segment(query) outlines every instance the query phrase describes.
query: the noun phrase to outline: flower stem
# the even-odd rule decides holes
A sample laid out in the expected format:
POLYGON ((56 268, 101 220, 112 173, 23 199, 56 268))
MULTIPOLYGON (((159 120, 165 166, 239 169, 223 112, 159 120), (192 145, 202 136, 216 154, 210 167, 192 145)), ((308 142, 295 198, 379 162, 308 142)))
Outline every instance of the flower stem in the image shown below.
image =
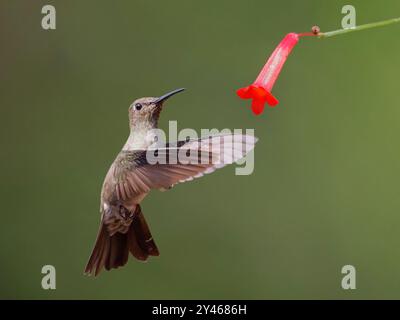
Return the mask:
POLYGON ((325 38, 332 37, 338 35, 352 32, 357 31, 359 31, 372 28, 384 26, 400 22, 400 17, 396 18, 395 18, 382 21, 362 25, 354 27, 355 28, 342 29, 326 32, 321 32, 316 35, 320 38, 325 38))

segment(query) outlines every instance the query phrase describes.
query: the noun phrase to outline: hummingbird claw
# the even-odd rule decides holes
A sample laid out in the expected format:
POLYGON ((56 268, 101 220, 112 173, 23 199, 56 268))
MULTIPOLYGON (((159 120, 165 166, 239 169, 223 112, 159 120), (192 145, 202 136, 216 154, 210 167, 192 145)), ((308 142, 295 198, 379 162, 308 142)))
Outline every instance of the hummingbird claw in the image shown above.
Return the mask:
POLYGON ((134 215, 134 212, 129 211, 127 208, 122 205, 120 205, 119 212, 120 214, 125 220, 132 219, 134 215))

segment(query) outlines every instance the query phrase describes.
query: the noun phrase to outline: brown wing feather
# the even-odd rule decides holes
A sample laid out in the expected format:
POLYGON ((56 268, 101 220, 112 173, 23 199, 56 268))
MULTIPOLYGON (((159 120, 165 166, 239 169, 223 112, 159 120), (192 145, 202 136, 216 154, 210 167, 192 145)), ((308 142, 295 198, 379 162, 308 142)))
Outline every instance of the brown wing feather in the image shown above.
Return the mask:
POLYGON ((143 150, 127 151, 123 155, 125 163, 126 158, 133 160, 127 162, 134 165, 124 168, 123 172, 118 174, 120 178, 116 188, 117 194, 119 200, 126 200, 135 195, 149 192, 152 189, 167 189, 180 182, 185 182, 212 172, 219 168, 232 163, 244 157, 247 153, 253 149, 257 139, 251 136, 239 135, 230 135, 214 136, 186 142, 181 141, 172 145, 166 145, 166 147, 147 151, 143 150), (189 154, 184 158, 185 162, 173 155, 187 151, 189 154), (167 163, 159 163, 151 164, 155 161, 151 158, 152 154, 157 159, 165 159, 167 163), (176 159, 178 163, 168 163, 169 159, 176 159))

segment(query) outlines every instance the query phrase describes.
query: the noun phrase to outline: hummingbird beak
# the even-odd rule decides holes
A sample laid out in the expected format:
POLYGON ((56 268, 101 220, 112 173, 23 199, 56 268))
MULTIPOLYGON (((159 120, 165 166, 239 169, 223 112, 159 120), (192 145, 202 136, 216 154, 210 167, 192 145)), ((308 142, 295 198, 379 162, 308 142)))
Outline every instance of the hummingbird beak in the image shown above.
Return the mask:
POLYGON ((185 90, 185 88, 181 88, 174 90, 163 95, 157 99, 156 100, 154 103, 157 104, 159 104, 163 102, 172 96, 185 90))

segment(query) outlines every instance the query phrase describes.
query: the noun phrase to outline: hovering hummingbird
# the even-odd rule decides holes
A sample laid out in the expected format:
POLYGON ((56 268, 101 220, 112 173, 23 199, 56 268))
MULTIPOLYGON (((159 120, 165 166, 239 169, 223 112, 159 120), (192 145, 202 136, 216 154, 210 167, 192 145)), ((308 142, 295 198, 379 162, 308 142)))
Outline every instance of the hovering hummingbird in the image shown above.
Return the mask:
POLYGON ((151 189, 167 190, 177 183, 191 180, 201 176, 225 165, 230 164, 242 158, 253 149, 257 139, 251 135, 231 134, 219 135, 165 144, 164 148, 158 149, 155 153, 163 154, 170 158, 170 153, 186 148, 196 157, 205 155, 210 161, 174 161, 153 164, 148 161, 148 152, 154 142, 151 134, 158 126, 158 120, 165 100, 185 89, 181 88, 170 92, 160 97, 147 97, 136 100, 129 106, 129 116, 130 134, 123 148, 112 164, 106 176, 102 187, 100 204, 101 222, 94 248, 85 269, 85 273, 97 275, 105 267, 106 271, 127 264, 129 253, 139 260, 145 261, 150 256, 158 256, 159 252, 142 212, 140 205, 151 189))

